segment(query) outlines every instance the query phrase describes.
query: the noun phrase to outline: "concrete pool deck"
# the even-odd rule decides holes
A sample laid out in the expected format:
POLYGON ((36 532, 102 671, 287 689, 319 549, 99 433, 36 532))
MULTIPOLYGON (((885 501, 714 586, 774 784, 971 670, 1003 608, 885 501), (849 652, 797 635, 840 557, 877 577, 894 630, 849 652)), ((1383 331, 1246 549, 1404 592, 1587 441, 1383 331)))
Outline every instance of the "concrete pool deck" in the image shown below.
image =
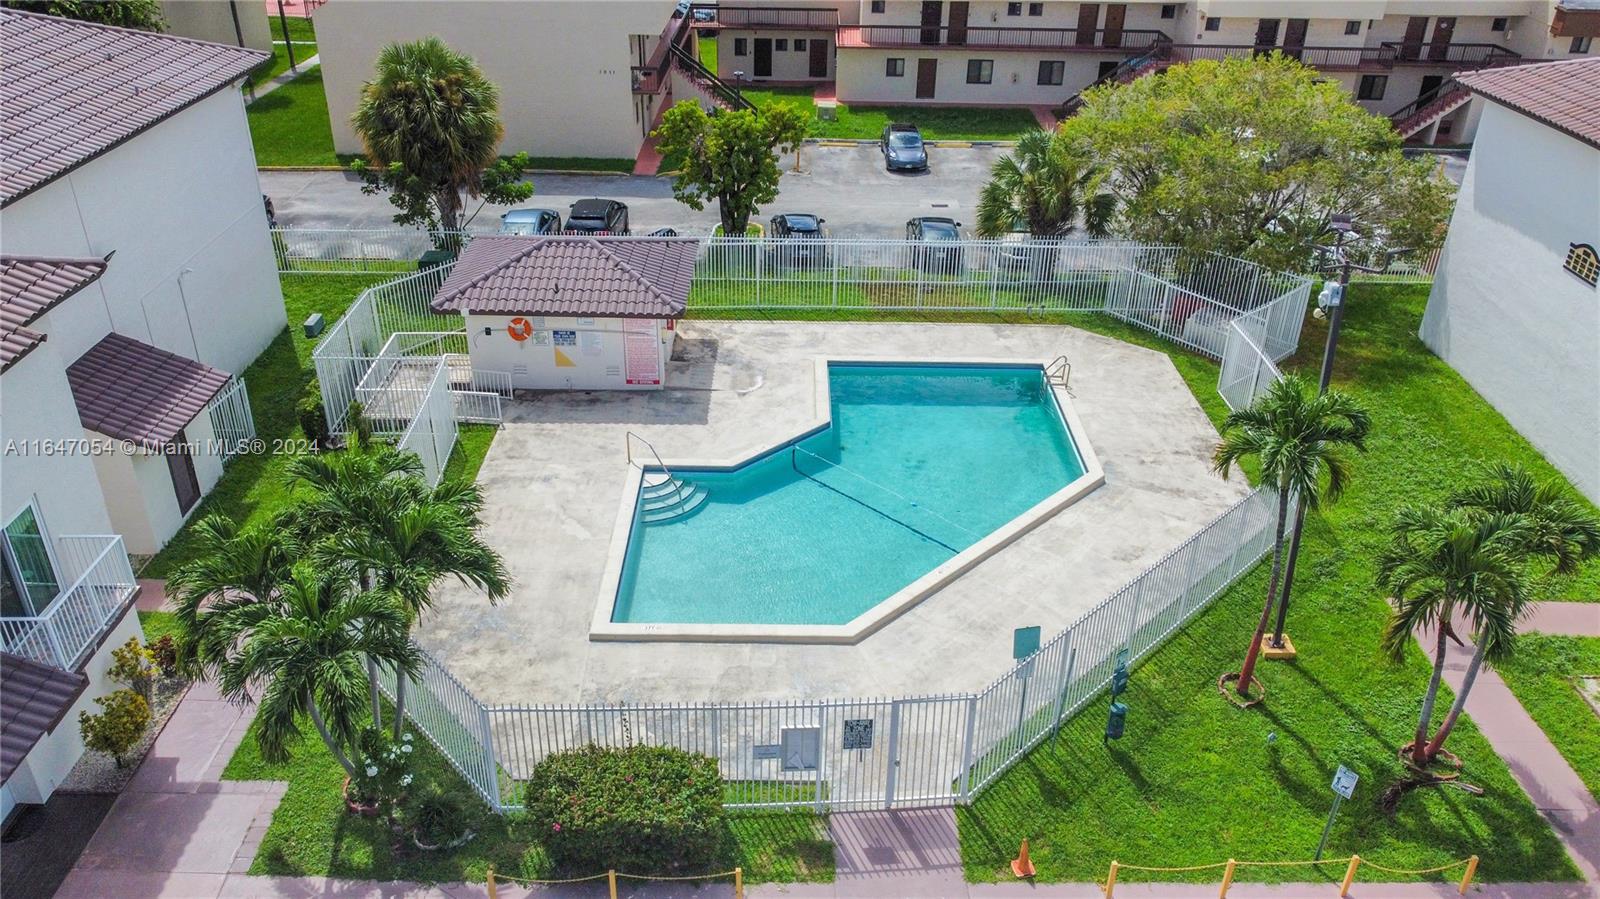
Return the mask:
POLYGON ((539 393, 512 400, 478 477, 486 498, 484 538, 502 554, 516 582, 510 597, 495 607, 465 586, 447 584, 417 628, 418 638, 482 701, 490 704, 843 698, 963 692, 982 688, 1009 667, 1013 627, 1040 624, 1048 638, 1250 492, 1242 476, 1226 482, 1209 471, 1216 432, 1166 355, 1069 327, 1050 325, 951 325, 916 323, 751 323, 684 321, 664 391, 539 393), (735 457, 804 428, 813 417, 814 357, 862 355, 946 359, 968 357, 1047 359, 1064 353, 1072 363, 1072 402, 1105 471, 1105 484, 854 645, 730 644, 590 641, 589 629, 612 541, 620 492, 627 477, 626 434, 631 431, 653 444, 663 457, 735 457))

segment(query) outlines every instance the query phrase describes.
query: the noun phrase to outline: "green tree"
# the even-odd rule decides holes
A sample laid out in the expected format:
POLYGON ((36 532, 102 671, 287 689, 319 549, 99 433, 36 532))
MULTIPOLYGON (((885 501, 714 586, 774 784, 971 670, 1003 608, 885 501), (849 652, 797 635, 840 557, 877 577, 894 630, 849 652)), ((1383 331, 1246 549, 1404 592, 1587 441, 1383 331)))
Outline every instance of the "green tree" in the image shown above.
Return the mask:
POLYGON ((1291 495, 1297 495, 1310 511, 1339 498, 1348 480, 1342 451, 1348 446, 1364 452, 1371 418, 1352 398, 1335 389, 1319 395, 1314 385, 1292 373, 1273 383, 1250 407, 1229 413, 1221 428, 1222 439, 1213 453, 1214 469, 1226 478, 1232 467, 1248 457, 1259 463, 1262 481, 1277 490, 1277 509, 1271 571, 1265 603, 1237 679, 1236 692, 1246 697, 1277 596, 1284 559, 1283 545, 1291 495))
POLYGON ((352 162, 352 168, 362 179, 365 194, 387 193, 396 209, 395 222, 434 230, 457 231, 471 219, 464 212, 468 198, 508 205, 532 196, 532 183, 521 179, 529 160, 525 153, 499 160, 497 153, 504 129, 498 113, 498 91, 470 57, 454 52, 435 36, 416 41, 387 45, 377 58, 375 78, 365 84, 351 123, 364 143, 367 159, 352 162))
MULTIPOLYGON (((484 500, 480 488, 469 480, 446 480, 431 488, 420 478, 421 466, 416 456, 379 442, 356 442, 344 451, 297 456, 289 465, 288 477, 302 492, 296 511, 304 542, 312 547, 311 556, 331 569, 349 571, 363 590, 374 589, 395 597, 404 612, 408 629, 431 604, 432 589, 449 576, 485 592, 492 604, 509 594, 510 578, 499 555, 478 536, 484 500)), ((405 680, 397 677, 394 735, 399 739, 404 721, 405 680)), ((382 720, 374 680, 369 689, 374 723, 382 720)))
POLYGON ((667 110, 653 135, 658 139, 658 149, 665 156, 683 160, 673 184, 674 198, 699 211, 712 199, 717 201, 723 234, 743 236, 752 217, 762 204, 775 200, 781 174, 775 154, 797 148, 805 137, 806 119, 787 104, 775 104, 762 110, 720 111, 709 115, 693 101, 682 101, 667 110))
POLYGON ((1074 155, 1065 142, 1056 140, 1050 132, 1035 130, 1023 134, 1012 152, 995 161, 988 180, 980 191, 976 216, 976 231, 982 237, 997 238, 1021 229, 1037 239, 1066 237, 1081 220, 1086 232, 1095 237, 1106 235, 1113 212, 1113 196, 1101 188, 1100 179, 1084 158, 1074 155))
POLYGON ((3 5, 8 8, 101 24, 157 32, 165 32, 166 25, 161 9, 160 0, 4 0, 3 5))
POLYGON ((368 678, 362 664, 368 657, 408 675, 416 672, 421 656, 409 639, 407 613, 397 597, 381 590, 357 591, 347 570, 331 569, 309 560, 290 564, 291 555, 262 551, 279 533, 271 523, 239 528, 215 515, 202 522, 197 560, 175 573, 168 583, 176 596, 180 641, 186 659, 202 676, 216 676, 221 696, 232 701, 248 701, 258 689, 257 740, 263 757, 273 762, 287 758, 289 743, 300 737, 299 716, 308 716, 326 746, 348 775, 356 774, 346 750, 353 747, 365 719, 368 678), (239 571, 226 571, 229 562, 240 565, 239 571))
POLYGON ((1423 254, 1440 245, 1454 192, 1431 160, 1404 158, 1400 138, 1387 119, 1369 113, 1352 101, 1344 87, 1294 60, 1275 53, 1267 56, 1189 63, 1125 85, 1107 85, 1088 91, 1083 109, 1061 126, 1059 139, 1108 173, 1106 184, 1118 203, 1112 233, 1149 243, 1175 245, 1197 254, 1207 251, 1247 258, 1276 269, 1310 271, 1320 249, 1335 242, 1334 215, 1348 216, 1366 226, 1352 251, 1376 253, 1380 247, 1410 247, 1423 254))
POLYGON ((125 767, 127 753, 137 746, 152 718, 151 708, 145 699, 132 689, 120 689, 95 700, 102 710, 98 715, 80 711, 79 718, 80 730, 87 748, 113 756, 117 768, 125 767))
MULTIPOLYGON (((1414 740, 1410 747, 1413 763, 1422 768, 1432 761, 1449 730, 1442 728, 1434 744, 1427 739, 1455 620, 1462 616, 1478 634, 1479 648, 1491 662, 1508 654, 1515 634, 1515 622, 1528 596, 1528 575, 1523 561, 1530 530, 1521 516, 1497 513, 1481 514, 1464 508, 1408 507, 1401 510, 1393 526, 1390 546, 1380 555, 1378 582, 1393 596, 1395 606, 1381 641, 1390 658, 1400 661, 1414 632, 1433 628, 1432 671, 1419 714, 1414 740)), ((1464 682, 1460 704, 1471 687, 1471 680, 1464 682)))

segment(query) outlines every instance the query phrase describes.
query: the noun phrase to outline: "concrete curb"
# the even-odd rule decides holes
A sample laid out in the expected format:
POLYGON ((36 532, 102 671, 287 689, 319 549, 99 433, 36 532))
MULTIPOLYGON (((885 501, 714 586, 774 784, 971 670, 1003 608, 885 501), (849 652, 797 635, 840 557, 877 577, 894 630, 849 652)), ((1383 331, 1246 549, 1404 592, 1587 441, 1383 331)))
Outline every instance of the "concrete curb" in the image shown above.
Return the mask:
MULTIPOLYGON (((595 175, 600 176, 633 177, 633 173, 607 170, 563 169, 524 169, 523 174, 595 175)), ((346 172, 349 168, 342 166, 283 166, 257 165, 258 171, 283 173, 302 172, 310 173, 321 172, 346 172)))

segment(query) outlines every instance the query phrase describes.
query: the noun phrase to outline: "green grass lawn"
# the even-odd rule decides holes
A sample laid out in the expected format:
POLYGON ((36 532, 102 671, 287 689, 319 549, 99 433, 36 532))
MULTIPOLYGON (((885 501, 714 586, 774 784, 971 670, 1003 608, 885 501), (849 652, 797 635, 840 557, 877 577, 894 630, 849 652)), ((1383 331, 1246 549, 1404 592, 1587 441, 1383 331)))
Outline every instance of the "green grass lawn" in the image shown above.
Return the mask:
MULTIPOLYGON (((1090 706, 959 814, 964 864, 972 881, 1003 880, 1019 839, 1029 837, 1042 880, 1087 880, 1104 877, 1109 861, 1151 866, 1196 865, 1226 860, 1310 859, 1328 812, 1332 772, 1342 763, 1362 775, 1354 799, 1346 804, 1330 839, 1328 856, 1358 854, 1388 867, 1421 869, 1479 853, 1482 878, 1495 881, 1569 879, 1576 873, 1556 838, 1470 721, 1457 728, 1449 747, 1465 759, 1467 780, 1486 789, 1485 797, 1429 788, 1406 795, 1392 819, 1377 807, 1380 792, 1401 775, 1395 752, 1409 734, 1428 672, 1421 652, 1410 652, 1403 666, 1387 663, 1377 644, 1388 606, 1373 585, 1374 557, 1399 504, 1441 497, 1478 461, 1509 459, 1552 474, 1540 455, 1454 372, 1426 350, 1414 335, 1428 293, 1426 287, 1355 287, 1335 379, 1374 415, 1369 452, 1354 459, 1351 487, 1341 502, 1309 518, 1288 630, 1301 654, 1294 662, 1264 662, 1258 673, 1269 693, 1262 708, 1239 712, 1217 695, 1216 677, 1236 668, 1259 610, 1266 573, 1258 569, 1134 671, 1127 736, 1109 748, 1102 747, 1103 702, 1090 706)), ((1215 365, 1189 361, 1178 368, 1215 419, 1215 365)), ((1311 320, 1291 368, 1314 371, 1323 339, 1321 324, 1311 320)), ((1306 869, 1243 868, 1240 880, 1298 880, 1310 876, 1306 869)), ((1558 592, 1592 593, 1600 565, 1592 565, 1558 592)), ((1376 880, 1398 877, 1365 867, 1362 878, 1376 880)), ((1215 882, 1216 871, 1177 876, 1215 882)), ((1176 363, 1188 355, 1169 350, 1176 363)))
POLYGON ((824 121, 817 116, 812 87, 763 87, 742 90, 743 95, 758 108, 781 102, 797 106, 810 117, 810 136, 820 138, 853 139, 877 139, 886 125, 892 122, 909 122, 917 125, 925 138, 932 140, 1014 140, 1024 133, 1040 127, 1029 109, 1012 107, 970 108, 902 106, 837 105, 835 121, 824 121))
POLYGON ((176 636, 177 625, 175 613, 162 611, 139 611, 138 615, 147 645, 156 642, 164 636, 176 636))
MULTIPOLYGON (((288 71, 290 67, 287 47, 281 43, 275 43, 273 47, 273 58, 269 63, 258 69, 252 75, 252 83, 260 85, 274 77, 288 71)), ((302 72, 306 71, 305 61, 318 53, 315 45, 296 43, 293 48, 296 62, 302 72)))
POLYGON ((273 42, 280 42, 284 40, 283 24, 287 23, 288 33, 288 39, 298 42, 316 42, 316 37, 314 23, 311 18, 292 16, 285 16, 281 19, 275 12, 267 15, 273 42))
POLYGON ((319 66, 251 102, 246 109, 258 166, 338 166, 341 162, 334 151, 328 109, 319 66))
POLYGON ((1494 667, 1520 702, 1580 777, 1593 795, 1600 801, 1600 712, 1579 694, 1575 678, 1581 676, 1600 676, 1600 638, 1586 638, 1560 635, 1527 634, 1518 638, 1513 658, 1494 667))
POLYGON ((697 53, 699 61, 709 70, 713 73, 718 73, 718 46, 715 34, 705 35, 697 35, 697 53))

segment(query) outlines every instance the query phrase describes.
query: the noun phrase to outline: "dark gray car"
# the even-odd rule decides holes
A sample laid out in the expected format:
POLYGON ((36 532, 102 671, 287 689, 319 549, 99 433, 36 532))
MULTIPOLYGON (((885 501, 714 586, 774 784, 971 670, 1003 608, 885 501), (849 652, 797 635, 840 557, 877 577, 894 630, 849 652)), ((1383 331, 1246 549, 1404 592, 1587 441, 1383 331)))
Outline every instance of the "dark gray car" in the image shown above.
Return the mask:
POLYGON ((830 261, 822 227, 826 220, 809 213, 784 213, 770 218, 768 234, 771 259, 777 265, 797 267, 826 266, 830 261))
POLYGON ((911 249, 913 267, 923 272, 954 275, 964 272, 964 253, 960 231, 961 223, 949 218, 937 217, 922 217, 909 220, 906 226, 906 239, 915 243, 911 249))
POLYGON ((884 156, 886 167, 889 171, 926 171, 928 167, 928 157, 920 131, 913 125, 901 123, 887 125, 880 138, 880 149, 884 156))
POLYGON ((628 207, 620 201, 596 198, 579 200, 571 205, 566 227, 567 233, 606 234, 625 235, 629 234, 628 207))

